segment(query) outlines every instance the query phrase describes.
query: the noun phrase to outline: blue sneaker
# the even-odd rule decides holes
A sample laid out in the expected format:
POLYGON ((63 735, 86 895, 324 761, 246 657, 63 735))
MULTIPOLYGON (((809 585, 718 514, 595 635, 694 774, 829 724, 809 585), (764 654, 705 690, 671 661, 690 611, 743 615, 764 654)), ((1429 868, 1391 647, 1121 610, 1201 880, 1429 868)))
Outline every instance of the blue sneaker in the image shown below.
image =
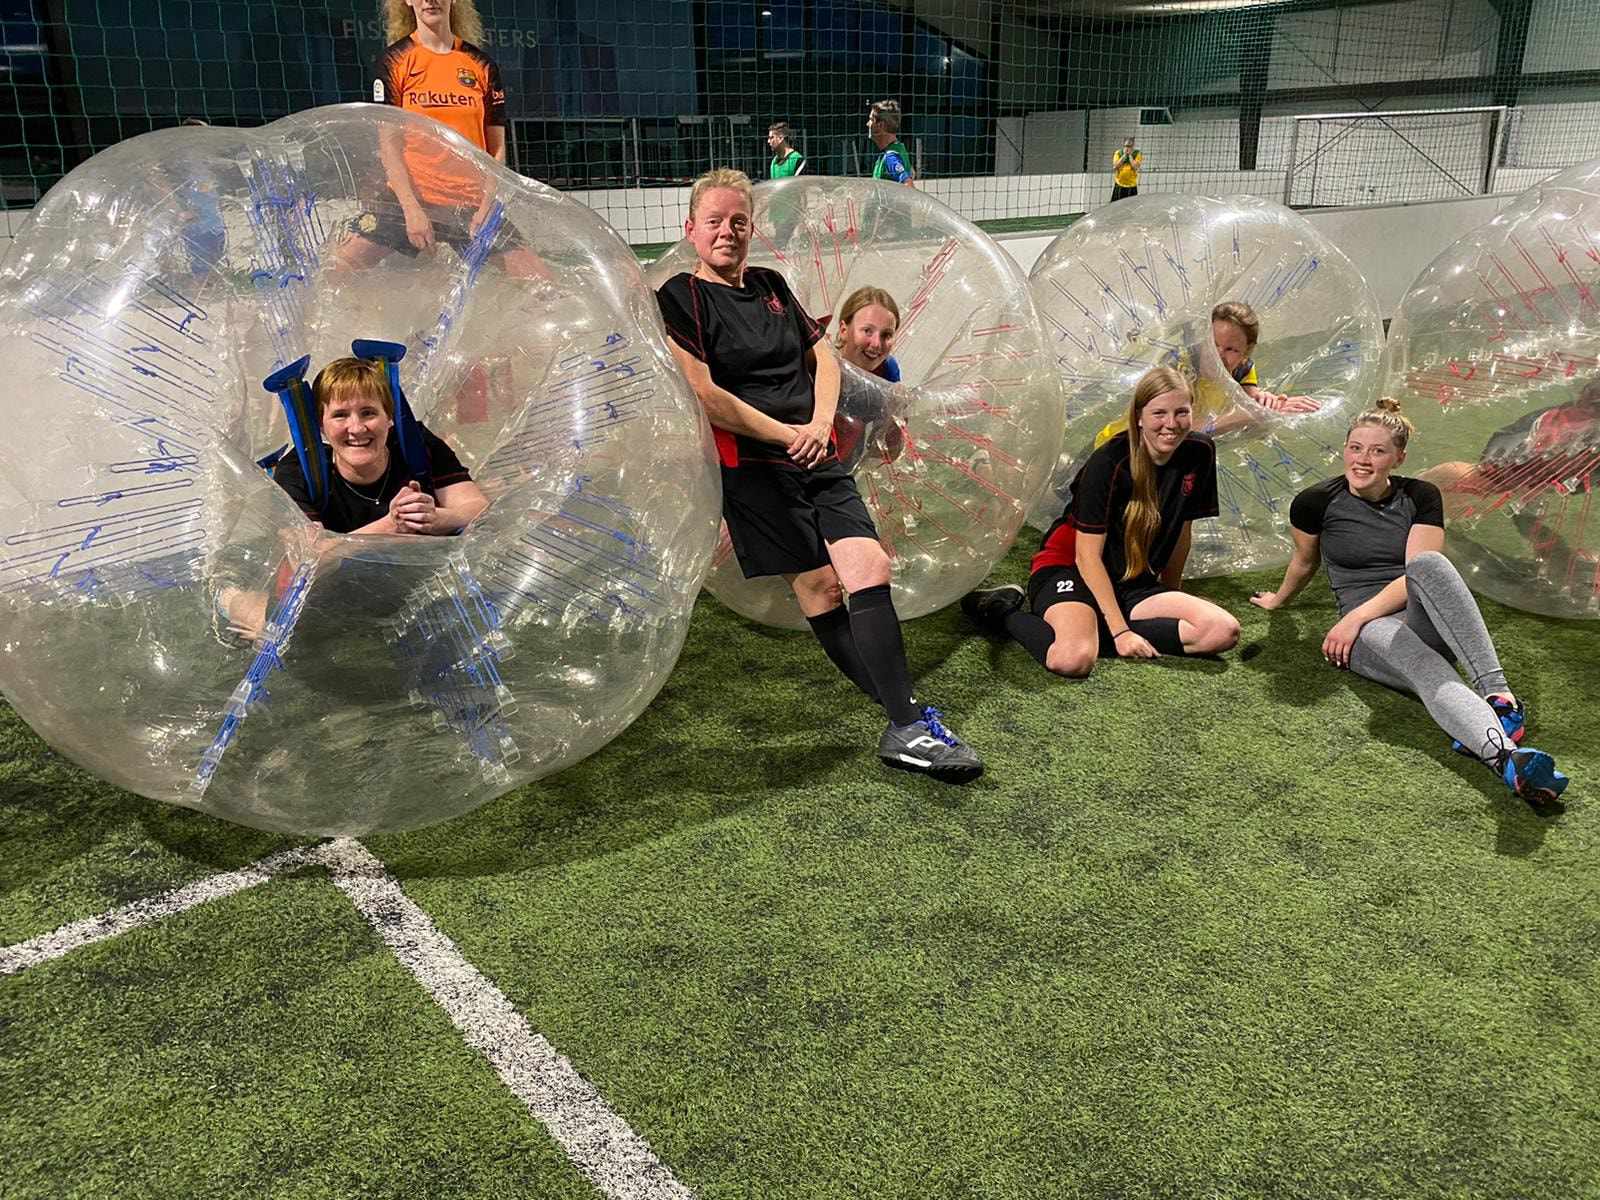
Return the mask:
MULTIPOLYGON (((1499 720, 1505 736, 1514 748, 1520 745, 1526 733, 1527 723, 1526 708, 1520 700, 1513 700, 1501 694, 1485 698, 1499 720)), ((1452 740, 1451 749, 1470 758, 1479 756, 1458 740, 1452 740)))
POLYGON ((1553 758, 1547 753, 1531 748, 1513 750, 1506 754, 1499 765, 1502 778, 1511 790, 1532 806, 1553 804, 1568 787, 1569 778, 1556 769, 1553 758))

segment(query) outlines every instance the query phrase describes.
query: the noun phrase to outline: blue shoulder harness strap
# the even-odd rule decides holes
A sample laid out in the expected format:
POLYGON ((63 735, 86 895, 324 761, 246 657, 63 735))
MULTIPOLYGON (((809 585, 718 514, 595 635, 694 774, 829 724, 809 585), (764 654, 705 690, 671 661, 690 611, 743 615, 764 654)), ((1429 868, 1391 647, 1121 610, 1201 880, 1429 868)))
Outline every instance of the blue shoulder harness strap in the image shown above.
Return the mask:
POLYGON ((264 389, 278 396, 284 408, 292 440, 312 502, 319 511, 324 507, 330 484, 329 454, 321 439, 314 399, 305 379, 311 356, 306 355, 273 373, 263 380, 264 389))
POLYGON ((358 338, 352 344, 352 354, 358 358, 382 360, 386 365, 388 381, 393 403, 395 432, 403 458, 411 475, 425 491, 432 492, 433 486, 429 464, 420 424, 413 414, 400 383, 399 364, 406 352, 405 346, 399 343, 358 338))

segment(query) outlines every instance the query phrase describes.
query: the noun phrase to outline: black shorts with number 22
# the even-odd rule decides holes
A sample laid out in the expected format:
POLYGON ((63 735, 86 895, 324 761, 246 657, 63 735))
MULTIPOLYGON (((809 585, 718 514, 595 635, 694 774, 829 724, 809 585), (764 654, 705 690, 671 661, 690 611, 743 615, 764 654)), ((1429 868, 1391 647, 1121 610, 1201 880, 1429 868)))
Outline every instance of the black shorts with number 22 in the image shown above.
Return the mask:
MULTIPOLYGON (((1054 604, 1074 602, 1087 605, 1095 611, 1102 631, 1108 631, 1105 617, 1076 566, 1044 566, 1031 574, 1026 595, 1030 611, 1041 616, 1054 604)), ((1135 605, 1150 596, 1169 590, 1157 577, 1147 572, 1127 581, 1113 581, 1113 589, 1125 619, 1135 605)))

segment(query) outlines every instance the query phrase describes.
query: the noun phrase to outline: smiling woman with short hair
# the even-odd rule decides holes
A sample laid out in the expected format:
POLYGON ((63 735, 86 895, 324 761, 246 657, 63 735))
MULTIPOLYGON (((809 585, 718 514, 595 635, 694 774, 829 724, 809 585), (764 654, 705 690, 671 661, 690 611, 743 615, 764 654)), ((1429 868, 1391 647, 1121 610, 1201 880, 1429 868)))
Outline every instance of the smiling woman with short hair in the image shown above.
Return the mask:
POLYGON ((841 371, 820 326, 805 312, 779 272, 746 264, 753 227, 752 185, 742 172, 720 168, 701 177, 692 188, 685 233, 699 260, 695 271, 676 274, 657 293, 675 359, 700 400, 714 429, 722 469, 724 516, 740 567, 747 578, 780 575, 790 584, 805 617, 831 660, 861 690, 883 706, 890 720, 877 750, 884 764, 960 784, 979 777, 983 765, 976 753, 944 725, 938 710, 914 701, 899 623, 890 591, 890 562, 850 473, 838 460, 833 435, 841 371))

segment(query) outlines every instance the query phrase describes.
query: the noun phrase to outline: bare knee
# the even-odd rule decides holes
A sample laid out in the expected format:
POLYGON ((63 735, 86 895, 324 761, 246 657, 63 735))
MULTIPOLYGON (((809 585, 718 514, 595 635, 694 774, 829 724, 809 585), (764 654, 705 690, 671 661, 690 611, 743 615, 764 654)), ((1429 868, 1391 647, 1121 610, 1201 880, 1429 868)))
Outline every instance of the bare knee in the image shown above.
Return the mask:
POLYGON ((1185 648, 1190 654, 1217 654, 1225 652, 1236 646, 1240 633, 1240 624, 1232 615, 1220 610, 1216 613, 1208 615, 1197 622, 1191 623, 1192 637, 1185 642, 1185 648))
POLYGON ((789 581, 803 613, 808 616, 819 616, 844 604, 844 594, 838 577, 830 568, 796 575, 789 581))
POLYGON ((1093 648, 1062 643, 1059 639, 1051 645, 1046 654, 1046 666, 1051 672, 1071 678, 1086 678, 1092 672, 1096 659, 1096 653, 1093 648))
POLYGON ((890 584, 892 569, 887 553, 882 550, 881 546, 874 543, 868 548, 856 549, 835 577, 835 587, 841 583, 852 594, 869 588, 890 584))
POLYGON ((1237 645, 1241 631, 1239 622, 1233 615, 1220 611, 1215 620, 1212 631, 1213 645, 1212 653, 1221 653, 1232 649, 1237 645))

